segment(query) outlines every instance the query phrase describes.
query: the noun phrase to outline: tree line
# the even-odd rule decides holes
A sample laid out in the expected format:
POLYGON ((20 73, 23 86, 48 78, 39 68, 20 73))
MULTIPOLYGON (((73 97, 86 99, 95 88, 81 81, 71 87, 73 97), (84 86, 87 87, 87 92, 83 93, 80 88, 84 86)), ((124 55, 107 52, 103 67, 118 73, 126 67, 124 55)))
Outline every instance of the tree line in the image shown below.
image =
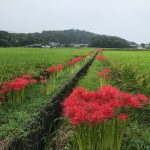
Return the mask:
POLYGON ((42 31, 41 33, 35 32, 37 33, 10 33, 6 31, 0 31, 0 47, 17 47, 35 44, 40 44, 47 45, 51 42, 56 42, 61 44, 65 44, 66 46, 72 43, 77 44, 89 44, 89 46, 95 47, 99 47, 118 48, 124 48, 129 47, 129 42, 121 38, 113 36, 109 36, 96 34, 89 32, 80 30, 76 30, 72 29, 71 30, 53 31, 42 31))

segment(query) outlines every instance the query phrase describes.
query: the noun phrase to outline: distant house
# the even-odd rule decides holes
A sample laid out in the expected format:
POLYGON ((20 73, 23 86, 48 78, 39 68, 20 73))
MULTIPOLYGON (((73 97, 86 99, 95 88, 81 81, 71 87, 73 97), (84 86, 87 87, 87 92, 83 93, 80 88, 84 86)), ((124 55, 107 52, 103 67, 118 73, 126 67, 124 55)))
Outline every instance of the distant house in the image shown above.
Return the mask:
POLYGON ((144 47, 140 46, 138 46, 137 49, 146 49, 144 47))
POLYGON ((145 44, 145 49, 150 49, 150 45, 149 44, 145 44))
POLYGON ((42 44, 31 44, 33 45, 28 45, 24 47, 29 47, 38 48, 42 48, 42 44))
POLYGON ((75 44, 73 43, 69 45, 72 47, 88 47, 88 44, 75 44))
POLYGON ((42 48, 50 48, 50 46, 48 45, 42 45, 42 48))
POLYGON ((50 46, 49 45, 37 44, 31 44, 33 45, 28 45, 24 47, 28 47, 31 48, 29 47, 36 48, 50 48, 50 46))
POLYGON ((49 46, 52 47, 60 47, 61 44, 56 42, 49 42, 49 46))
POLYGON ((138 48, 139 45, 135 43, 130 43, 129 47, 132 48, 138 48))

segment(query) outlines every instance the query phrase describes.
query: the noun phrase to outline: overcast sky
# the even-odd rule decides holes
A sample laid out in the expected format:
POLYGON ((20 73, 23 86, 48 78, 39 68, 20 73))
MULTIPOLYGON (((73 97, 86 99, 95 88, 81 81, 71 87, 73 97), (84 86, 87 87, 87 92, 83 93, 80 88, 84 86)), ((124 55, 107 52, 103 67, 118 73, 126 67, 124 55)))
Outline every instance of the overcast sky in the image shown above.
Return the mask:
POLYGON ((53 30, 74 29, 78 29, 90 31, 95 33, 102 34, 113 35, 121 37, 131 41, 134 41, 139 43, 143 42, 148 43, 150 42, 150 0, 0 0, 0 30, 5 30, 13 32, 26 32, 24 33, 33 32, 40 32, 43 30, 53 30))

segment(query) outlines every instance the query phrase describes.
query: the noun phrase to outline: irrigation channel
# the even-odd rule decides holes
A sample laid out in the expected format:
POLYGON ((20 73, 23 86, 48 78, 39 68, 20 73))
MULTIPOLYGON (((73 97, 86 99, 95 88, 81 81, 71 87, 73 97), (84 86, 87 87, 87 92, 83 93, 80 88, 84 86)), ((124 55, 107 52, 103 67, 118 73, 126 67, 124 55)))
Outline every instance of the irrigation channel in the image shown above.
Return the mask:
POLYGON ((61 102, 71 93, 73 89, 78 83, 81 78, 85 76, 87 72, 94 60, 98 52, 97 52, 86 62, 72 77, 62 88, 57 91, 50 97, 48 105, 44 107, 44 108, 39 114, 39 115, 30 126, 30 128, 31 132, 27 135, 26 134, 26 138, 21 138, 13 137, 11 141, 10 142, 6 144, 5 142, 0 142, 0 150, 41 150, 44 148, 45 140, 45 135, 49 133, 52 134, 55 131, 53 126, 52 125, 54 121, 55 120, 60 117, 61 113, 61 102), (51 126, 51 131, 49 132, 50 128, 51 126))

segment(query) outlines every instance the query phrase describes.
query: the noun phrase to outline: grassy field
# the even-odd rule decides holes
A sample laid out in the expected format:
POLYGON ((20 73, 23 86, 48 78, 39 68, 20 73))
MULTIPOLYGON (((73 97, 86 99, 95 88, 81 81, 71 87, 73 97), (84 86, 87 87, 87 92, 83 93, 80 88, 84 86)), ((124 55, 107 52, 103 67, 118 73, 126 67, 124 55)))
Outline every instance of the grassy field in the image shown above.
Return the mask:
POLYGON ((121 51, 116 52, 118 51, 109 52, 111 51, 106 51, 104 54, 110 63, 111 67, 114 71, 114 75, 113 77, 118 80, 117 82, 122 89, 127 90, 127 89, 131 91, 140 91, 145 94, 149 96, 150 96, 150 62, 149 64, 150 56, 150 51, 137 51, 133 52, 125 51, 121 52, 121 51), (125 82, 126 84, 126 85, 122 83, 125 82))
MULTIPOLYGON (((78 63, 77 62, 78 66, 74 65, 70 68, 65 68, 56 76, 57 80, 53 83, 54 78, 49 80, 51 81, 47 83, 51 86, 55 85, 54 90, 47 94, 43 93, 43 89, 45 89, 48 85, 42 84, 38 81, 32 88, 28 89, 29 93, 27 97, 25 97, 23 101, 18 103, 5 103, 4 105, 0 105, 0 139, 10 140, 14 135, 19 136, 25 136, 29 131, 27 127, 38 115, 41 109, 49 102, 49 98, 53 93, 64 85, 71 77, 86 61, 82 61, 78 63)), ((79 56, 86 56, 86 53, 91 51, 94 49, 78 49, 62 48, 44 49, 12 48, 0 48, 0 77, 1 81, 6 81, 4 80, 10 81, 23 74, 31 74, 35 77, 39 76, 46 69, 59 64, 65 64, 73 58, 79 56)))
MULTIPOLYGON (((111 76, 112 74, 112 84, 122 90, 126 92, 137 93, 142 93, 148 96, 149 98, 150 94, 150 60, 150 51, 106 51, 105 50, 104 55, 109 63, 109 66, 112 71, 111 76)), ((144 149, 146 150, 150 149, 150 135, 149 137, 150 129, 149 125, 150 115, 150 105, 146 106, 148 107, 143 108, 140 110, 136 111, 136 120, 131 123, 127 129, 126 136, 124 140, 124 143, 122 147, 123 150, 130 149, 140 150, 144 149)))
POLYGON ((21 74, 31 74, 35 76, 39 76, 40 73, 45 69, 52 66, 69 61, 72 58, 81 55, 85 54, 93 49, 90 48, 88 49, 81 48, 83 49, 65 48, 19 48, 0 48, 0 83, 3 81, 8 81, 13 79, 17 77, 21 74))
MULTIPOLYGON (((109 84, 119 89, 124 92, 128 92, 134 94, 142 93, 149 97, 150 97, 150 51, 137 51, 134 49, 123 49, 123 51, 120 49, 106 49, 103 54, 106 61, 102 62, 95 60, 89 69, 85 77, 81 79, 78 85, 80 87, 82 87, 91 91, 96 91, 103 84, 109 84), (106 80, 102 77, 98 77, 98 73, 107 68, 111 70, 110 75, 110 79, 106 80)), ((39 49, 29 48, 0 48, 0 82, 6 81, 10 81, 23 74, 31 74, 35 77, 39 77, 44 70, 51 67, 51 66, 55 66, 61 63, 65 64, 72 59, 76 57, 81 55, 85 56, 87 52, 93 51, 93 48, 84 48, 80 49, 68 48, 39 49)), ((13 135, 20 136, 25 136, 28 132, 27 127, 29 122, 31 122, 38 116, 38 112, 47 104, 48 100, 48 95, 42 94, 43 84, 38 83, 30 89, 30 95, 26 99, 26 100, 20 103, 7 103, 4 105, 0 105, 0 139, 4 139, 9 140, 13 135)), ((129 115, 135 114, 133 118, 128 125, 126 129, 125 136, 122 143, 121 150, 150 150, 150 135, 149 137, 150 130, 149 126, 150 114, 150 105, 145 106, 140 109, 135 110, 129 115)), ((84 64, 85 64, 85 60, 84 60, 71 67, 65 68, 60 74, 56 75, 57 79, 55 83, 55 91, 65 84, 76 71, 84 64)), ((63 124, 59 131, 63 134, 65 134, 66 130, 69 131, 69 135, 66 134, 68 143, 66 143, 66 148, 62 147, 62 150, 70 150, 70 146, 74 144, 72 140, 73 130, 72 128, 68 127, 68 123, 65 118, 65 120, 63 124)), ((51 145, 47 142, 49 150, 51 145)), ((48 94, 50 96, 54 91, 48 94)), ((61 138, 61 134, 58 138, 61 138)))
MULTIPOLYGON (((149 62, 150 58, 150 52, 146 51, 111 51, 107 50, 108 51, 104 51, 104 57, 106 58, 106 62, 102 63, 97 60, 94 61, 87 74, 84 78, 80 80, 78 86, 86 89, 92 91, 99 89, 100 85, 100 80, 97 75, 99 71, 100 71, 106 68, 111 70, 111 78, 109 82, 106 82, 113 86, 118 88, 125 92, 131 92, 132 94, 143 93, 147 95, 148 96, 150 96, 149 84, 150 78, 150 66, 149 62)), ((147 106, 133 112, 131 113, 134 117, 133 121, 132 118, 126 129, 125 137, 122 143, 121 150, 149 150, 150 148, 150 135, 149 137, 150 130, 149 125, 150 124, 145 121, 149 122, 150 118, 149 112, 149 106, 147 106)), ((66 125, 68 122, 65 125, 65 127, 62 125, 61 129, 57 131, 59 136, 55 139, 57 144, 58 143, 57 139, 61 138, 61 134, 66 134, 66 132, 68 132, 66 138, 67 138, 69 142, 67 143, 59 149, 58 147, 58 150, 62 149, 66 150, 64 149, 70 150, 70 147, 74 147, 75 150, 78 149, 75 145, 78 145, 72 141, 72 137, 74 134, 74 128, 72 128, 68 129, 68 125, 66 125)), ((60 142, 57 147, 61 146, 60 142)))

